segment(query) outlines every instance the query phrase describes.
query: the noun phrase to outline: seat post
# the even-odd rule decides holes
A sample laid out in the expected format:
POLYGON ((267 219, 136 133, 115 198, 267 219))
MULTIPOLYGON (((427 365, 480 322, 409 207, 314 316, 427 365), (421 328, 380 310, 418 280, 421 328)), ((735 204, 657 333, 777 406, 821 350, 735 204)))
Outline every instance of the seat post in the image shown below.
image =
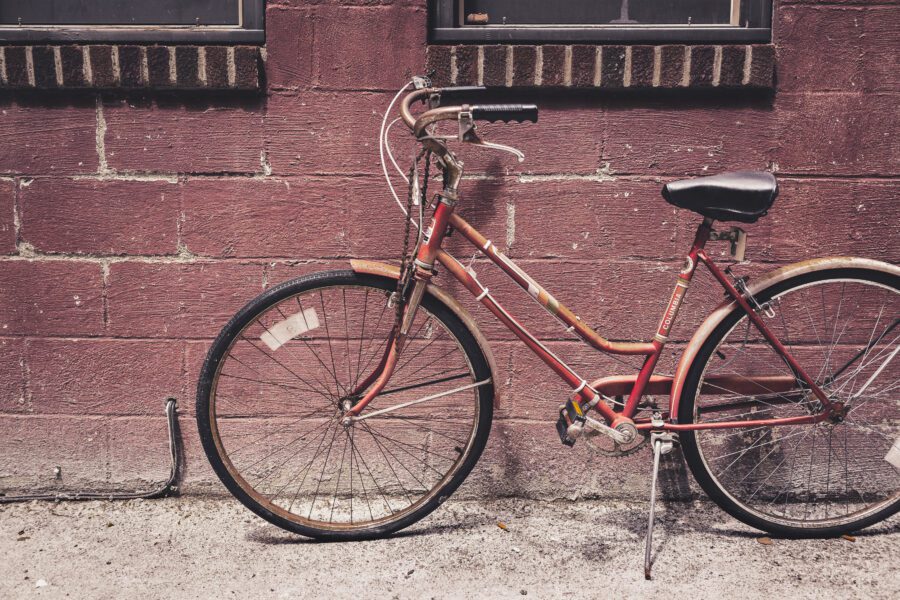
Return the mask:
POLYGON ((698 226, 692 248, 692 251, 702 250, 709 240, 713 230, 712 226, 714 222, 713 218, 705 217, 702 223, 698 226))

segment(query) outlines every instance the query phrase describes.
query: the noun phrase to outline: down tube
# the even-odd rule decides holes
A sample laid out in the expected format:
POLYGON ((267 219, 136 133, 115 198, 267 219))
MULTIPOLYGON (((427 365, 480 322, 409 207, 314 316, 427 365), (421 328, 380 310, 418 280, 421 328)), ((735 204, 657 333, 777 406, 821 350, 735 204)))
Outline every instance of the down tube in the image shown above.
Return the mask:
MULTIPOLYGON (((576 389, 583 402, 590 402, 594 397, 594 393, 587 384, 585 380, 580 377, 560 359, 549 350, 510 315, 505 310, 490 294, 488 289, 483 286, 476 278, 469 274, 457 260, 441 249, 437 255, 437 260, 475 296, 476 300, 484 305, 508 328, 571 387, 576 389)), ((613 422, 618 415, 603 402, 598 402, 595 407, 608 421, 613 422)))

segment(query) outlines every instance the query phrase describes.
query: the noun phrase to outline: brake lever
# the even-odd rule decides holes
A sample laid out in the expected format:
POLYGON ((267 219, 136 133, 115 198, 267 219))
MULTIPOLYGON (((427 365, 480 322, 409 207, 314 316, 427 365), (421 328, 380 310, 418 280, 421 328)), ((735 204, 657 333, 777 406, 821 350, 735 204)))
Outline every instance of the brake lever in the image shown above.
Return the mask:
POLYGON ((525 161, 525 156, 522 152, 515 148, 507 145, 489 142, 477 137, 478 141, 469 142, 474 145, 496 150, 507 152, 514 155, 520 163, 525 161))
POLYGON ((459 140, 468 143, 490 149, 506 152, 514 155, 520 163, 525 161, 525 156, 522 152, 515 148, 510 146, 486 141, 477 134, 477 129, 470 111, 464 110, 459 113, 459 140))

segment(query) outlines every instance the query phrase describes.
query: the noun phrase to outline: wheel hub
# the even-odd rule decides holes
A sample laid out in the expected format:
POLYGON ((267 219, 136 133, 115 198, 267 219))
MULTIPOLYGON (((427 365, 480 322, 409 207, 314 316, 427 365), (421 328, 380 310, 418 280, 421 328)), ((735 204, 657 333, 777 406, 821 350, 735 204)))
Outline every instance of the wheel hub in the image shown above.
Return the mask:
POLYGON ((837 424, 843 422, 848 412, 849 408, 848 406, 841 402, 834 402, 832 406, 831 412, 829 416, 829 419, 832 423, 837 424))

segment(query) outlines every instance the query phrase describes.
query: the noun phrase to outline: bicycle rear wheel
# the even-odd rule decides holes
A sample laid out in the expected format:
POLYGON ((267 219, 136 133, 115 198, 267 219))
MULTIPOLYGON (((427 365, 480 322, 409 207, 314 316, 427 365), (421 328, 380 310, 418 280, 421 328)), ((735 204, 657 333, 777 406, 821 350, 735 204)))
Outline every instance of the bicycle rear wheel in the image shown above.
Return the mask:
POLYGON ((347 540, 382 536, 407 526, 431 512, 459 486, 475 464, 487 441, 492 416, 493 388, 489 364, 472 332, 452 310, 429 293, 425 295, 389 386, 360 415, 391 407, 397 409, 343 426, 342 413, 355 401, 351 391, 378 366, 394 323, 394 309, 387 304, 397 282, 388 278, 338 271, 312 275, 282 284, 254 299, 228 323, 210 349, 198 385, 197 418, 203 447, 218 477, 239 500, 258 515, 287 530, 320 539, 347 540))
MULTIPOLYGON (((798 537, 827 537, 855 531, 884 519, 900 510, 900 384, 900 277, 879 271, 847 268, 810 273, 781 282, 756 295, 767 324, 832 401, 843 402, 849 409, 843 421, 789 426, 753 426, 742 429, 713 429, 682 433, 681 438, 687 462, 703 490, 726 511, 747 524, 773 534, 798 537)), ((705 423, 803 416, 820 412, 819 401, 801 386, 791 370, 739 308, 735 310, 711 333, 687 373, 678 416, 680 423, 705 423), (749 392, 746 383, 765 375, 788 384, 779 388, 774 382, 749 392)))

